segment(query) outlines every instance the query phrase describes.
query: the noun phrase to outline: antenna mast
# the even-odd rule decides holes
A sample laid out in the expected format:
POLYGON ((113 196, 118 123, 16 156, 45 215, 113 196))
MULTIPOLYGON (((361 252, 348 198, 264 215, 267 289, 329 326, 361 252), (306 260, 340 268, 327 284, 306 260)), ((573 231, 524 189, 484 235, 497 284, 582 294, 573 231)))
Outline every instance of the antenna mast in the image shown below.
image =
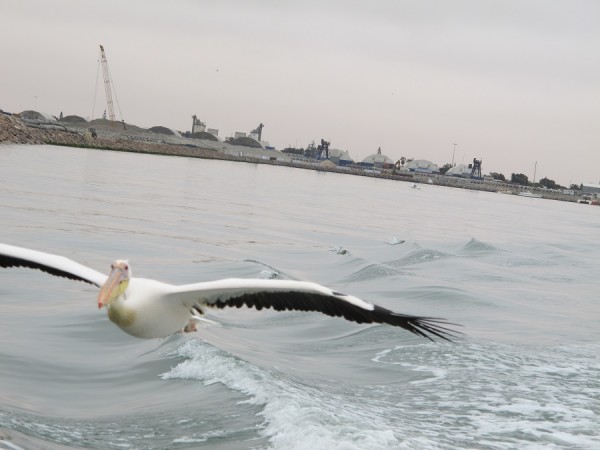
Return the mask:
POLYGON ((109 72, 107 59, 102 45, 100 45, 101 58, 101 62, 104 82, 105 88, 106 98, 109 120, 114 122, 115 118, 112 96, 112 90, 110 80, 110 76, 109 72))

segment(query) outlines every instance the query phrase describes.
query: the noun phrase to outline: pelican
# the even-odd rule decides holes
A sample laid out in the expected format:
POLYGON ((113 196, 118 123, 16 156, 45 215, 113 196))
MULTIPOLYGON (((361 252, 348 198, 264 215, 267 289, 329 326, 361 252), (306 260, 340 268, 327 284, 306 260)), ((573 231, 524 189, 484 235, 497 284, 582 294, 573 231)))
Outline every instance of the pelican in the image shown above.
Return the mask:
POLYGON ((100 288, 97 300, 98 308, 106 308, 109 319, 126 333, 139 338, 163 338, 180 331, 189 332, 196 331, 198 322, 209 308, 241 307, 272 308, 278 311, 288 310, 315 311, 331 316, 338 316, 357 323, 377 323, 397 326, 433 341, 432 336, 450 341, 450 336, 459 333, 445 326, 450 324, 443 319, 400 314, 350 295, 343 294, 312 282, 265 279, 224 279, 177 286, 149 279, 133 277, 130 263, 126 259, 113 262, 108 276, 65 257, 0 243, 0 267, 23 267, 37 269, 59 277, 85 282, 100 288))

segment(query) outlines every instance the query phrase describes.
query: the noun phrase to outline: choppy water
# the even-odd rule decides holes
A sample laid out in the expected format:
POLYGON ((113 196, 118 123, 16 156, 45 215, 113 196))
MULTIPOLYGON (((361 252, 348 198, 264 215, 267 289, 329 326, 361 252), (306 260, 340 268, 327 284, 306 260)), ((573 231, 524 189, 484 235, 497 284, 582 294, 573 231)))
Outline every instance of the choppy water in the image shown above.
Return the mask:
POLYGON ((600 448, 600 299, 600 207, 427 186, 412 190, 407 183, 258 165, 42 146, 1 146, 0 151, 0 241, 65 255, 104 272, 115 258, 130 258, 135 274, 179 284, 225 277, 281 277, 315 281, 402 312, 440 316, 464 325, 465 337, 454 344, 433 344, 390 326, 363 326, 316 314, 245 310, 217 311, 212 318, 222 326, 206 325, 195 335, 144 341, 125 335, 95 308, 95 288, 26 269, 0 270, 0 428, 40 445, 111 449, 192 448, 362 449, 393 448, 421 449, 600 448))

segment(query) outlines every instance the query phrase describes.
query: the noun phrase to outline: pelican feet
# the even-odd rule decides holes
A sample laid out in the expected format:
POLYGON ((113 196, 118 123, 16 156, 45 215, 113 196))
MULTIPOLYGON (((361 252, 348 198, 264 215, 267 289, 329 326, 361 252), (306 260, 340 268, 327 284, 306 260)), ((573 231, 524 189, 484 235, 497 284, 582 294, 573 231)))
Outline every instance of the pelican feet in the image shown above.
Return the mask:
POLYGON ((188 323, 181 331, 182 332, 186 333, 195 332, 198 330, 197 325, 197 321, 193 320, 195 319, 190 319, 188 323))

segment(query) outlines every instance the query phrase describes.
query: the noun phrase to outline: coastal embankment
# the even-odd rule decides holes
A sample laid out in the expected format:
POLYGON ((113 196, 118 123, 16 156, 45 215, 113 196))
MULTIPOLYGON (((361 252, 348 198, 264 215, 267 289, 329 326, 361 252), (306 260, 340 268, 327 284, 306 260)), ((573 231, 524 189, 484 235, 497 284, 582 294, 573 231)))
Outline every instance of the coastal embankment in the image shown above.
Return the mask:
POLYGON ((32 123, 27 123, 12 115, 0 114, 0 143, 33 144, 47 144, 98 149, 181 156, 207 158, 230 159, 227 155, 218 155, 215 150, 156 142, 150 142, 132 138, 128 138, 118 135, 114 137, 101 134, 94 137, 88 130, 63 127, 56 125, 49 127, 32 123))
POLYGON ((576 202, 579 197, 558 192, 521 186, 510 183, 489 182, 439 175, 400 172, 385 170, 365 170, 360 167, 341 167, 320 162, 296 160, 278 151, 234 146, 224 142, 215 142, 193 139, 171 138, 154 134, 130 125, 126 131, 118 122, 115 129, 97 127, 91 132, 89 127, 66 126, 58 122, 52 124, 21 120, 18 116, 2 113, 0 117, 0 143, 29 144, 46 144, 106 150, 224 160, 275 165, 385 179, 482 191, 499 192, 516 195, 524 191, 533 191, 546 199, 576 202))

